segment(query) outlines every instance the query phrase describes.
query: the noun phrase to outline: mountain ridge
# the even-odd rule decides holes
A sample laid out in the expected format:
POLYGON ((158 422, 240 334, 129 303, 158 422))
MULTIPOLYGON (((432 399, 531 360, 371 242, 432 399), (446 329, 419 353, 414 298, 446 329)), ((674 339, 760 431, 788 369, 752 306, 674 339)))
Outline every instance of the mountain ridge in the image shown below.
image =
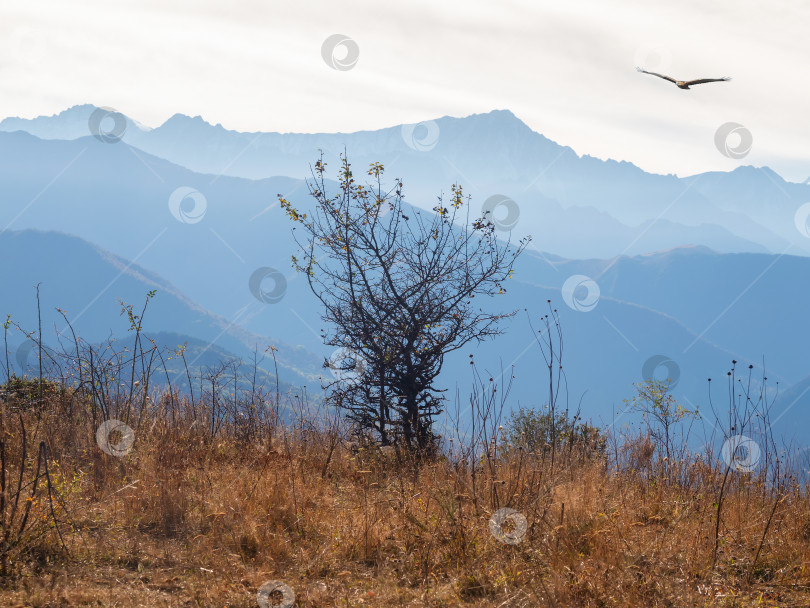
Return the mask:
MULTIPOLYGON (((321 149, 331 165, 345 149, 356 168, 377 160, 386 166, 387 174, 403 178, 408 201, 426 210, 433 208, 438 193, 453 183, 463 183, 479 204, 495 193, 514 199, 521 213, 514 229, 517 236, 539 233, 551 214, 558 229, 547 231, 548 249, 569 257, 609 256, 622 252, 637 253, 692 242, 708 245, 721 252, 756 251, 782 252, 787 246, 810 256, 810 240, 798 231, 793 216, 810 197, 810 185, 786 182, 773 169, 741 165, 728 172, 705 172, 686 177, 646 172, 631 162, 581 155, 531 129, 507 108, 461 117, 446 116, 413 125, 402 125, 349 133, 316 133, 240 132, 206 122, 201 116, 191 117, 178 112, 154 129, 130 128, 123 135, 123 141, 144 152, 202 174, 261 179, 276 176, 306 179, 321 149), (573 241, 560 236, 581 229, 589 236, 573 241), (599 214, 607 213, 615 224, 604 226, 599 214), (688 239, 690 229, 697 236, 688 239)), ((43 119, 1 121, 0 130, 26 128, 35 135, 47 136, 47 124, 57 124, 64 113, 43 119)), ((94 105, 73 106, 71 115, 90 114, 94 105)), ((87 125, 74 121, 74 136, 88 136, 87 125)))

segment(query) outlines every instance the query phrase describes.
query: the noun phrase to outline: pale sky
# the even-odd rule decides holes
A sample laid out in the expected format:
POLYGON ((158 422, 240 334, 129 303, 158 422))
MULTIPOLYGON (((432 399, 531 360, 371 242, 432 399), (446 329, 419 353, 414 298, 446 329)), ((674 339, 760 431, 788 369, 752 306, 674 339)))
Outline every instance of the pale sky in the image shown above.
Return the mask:
POLYGON ((767 165, 794 182, 810 178, 810 89, 806 77, 810 46, 810 1, 690 0, 676 2, 620 0, 522 0, 481 2, 465 0, 356 1, 196 0, 44 0, 31 2, 0 0, 0 117, 50 115, 83 102, 112 107, 149 126, 157 126, 175 113, 202 116, 209 122, 242 131, 345 132, 508 108, 535 130, 581 154, 630 161, 649 171, 686 175, 709 170, 730 170, 742 164, 767 165), (726 122, 738 122, 751 132, 754 147, 743 159, 726 158, 714 147, 714 131, 726 122), (324 39, 340 33, 356 41, 360 56, 354 68, 343 71, 330 68, 320 54, 324 39), (682 79, 731 76, 732 82, 704 84, 684 92, 666 81, 634 71, 637 65, 682 79))

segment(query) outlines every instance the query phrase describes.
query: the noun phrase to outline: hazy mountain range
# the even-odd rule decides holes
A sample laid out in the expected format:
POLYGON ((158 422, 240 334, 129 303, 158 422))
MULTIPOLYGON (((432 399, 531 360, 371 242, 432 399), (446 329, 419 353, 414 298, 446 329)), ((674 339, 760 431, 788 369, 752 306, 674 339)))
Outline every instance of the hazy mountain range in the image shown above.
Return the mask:
POLYGON ((45 302, 83 316, 79 327, 88 336, 105 336, 111 328, 124 327, 116 297, 137 305, 150 288, 159 290, 144 324, 154 332, 172 332, 215 343, 244 358, 257 343, 279 345, 280 377, 289 384, 313 383, 331 349, 321 345, 319 310, 306 284, 290 269, 291 224, 276 204, 279 193, 303 207, 311 204, 303 179, 322 148, 332 176, 344 148, 357 169, 376 159, 386 164, 388 177, 403 177, 407 201, 426 212, 452 183, 463 183, 477 212, 488 197, 497 193, 516 201, 519 212, 512 238, 531 233, 534 243, 521 260, 507 294, 483 305, 520 311, 497 341, 450 356, 442 380, 451 393, 469 389, 469 352, 489 371, 516 366, 511 404, 540 405, 546 401, 536 375, 544 368, 524 308, 535 323, 551 299, 562 315, 572 407, 580 400, 585 414, 608 422, 641 377, 644 363, 656 355, 675 361, 679 374, 675 395, 696 405, 707 405, 708 377, 723 378, 733 359, 767 373, 770 385, 780 382, 780 407, 792 408, 779 422, 789 429, 810 418, 810 342, 810 329, 805 319, 810 242, 796 222, 797 211, 810 199, 810 185, 786 182, 768 168, 738 167, 732 171, 686 177, 649 174, 629 163, 580 156, 534 132, 508 111, 351 134, 238 133, 178 114, 152 130, 129 119, 122 143, 103 143, 88 133, 88 118, 94 106, 78 106, 52 117, 0 121, 0 249, 5 255, 0 313, 12 313, 30 327, 34 285, 40 281, 45 302), (560 289, 576 274, 594 280, 601 294, 593 310, 580 312, 565 304, 560 289), (261 302, 249 288, 250 277, 264 267, 280 272, 275 303, 261 302))
MULTIPOLYGON (((122 315, 123 305, 133 305, 135 314, 141 314, 149 291, 155 290, 158 294, 150 302, 143 316, 144 333, 163 347, 174 348, 188 341, 191 346, 187 359, 196 368, 213 362, 213 357, 238 357, 251 362, 255 350, 261 358, 269 341, 221 317, 212 314, 190 300, 163 278, 131 262, 76 237, 57 232, 25 230, 0 232, 0 254, 5 262, 0 268, 1 297, 3 321, 9 314, 13 324, 9 333, 12 370, 16 373, 24 372, 15 356, 16 350, 26 339, 21 331, 36 334, 38 323, 37 315, 36 286, 40 286, 41 319, 43 340, 54 348, 59 341, 71 352, 73 348, 73 334, 90 343, 102 343, 111 337, 125 344, 131 334, 127 317, 122 315)), ((274 341, 278 349, 279 372, 286 389, 291 386, 318 385, 317 378, 321 373, 321 360, 302 348, 274 341)), ((178 376, 176 384, 183 384, 185 379, 178 376)))
MULTIPOLYGON (((128 117, 123 141, 149 153, 200 173, 258 179, 276 176, 307 178, 320 149, 333 164, 344 148, 357 168, 376 160, 385 163, 389 175, 404 179, 406 196, 414 205, 431 210, 439 193, 449 191, 451 183, 462 183, 479 207, 490 195, 505 195, 519 204, 520 216, 514 229, 516 235, 533 234, 543 250, 572 258, 644 253, 689 244, 702 244, 720 252, 781 252, 790 246, 792 254, 810 254, 810 240, 797 230, 794 219, 799 207, 810 200, 810 185, 786 182, 770 169, 741 166, 727 173, 712 172, 684 178, 646 173, 631 163, 581 156, 533 131, 510 112, 503 110, 461 118, 445 117, 423 123, 355 133, 319 134, 243 133, 208 124, 201 118, 177 114, 155 129, 148 129, 128 117)), ((44 139, 76 139, 88 136, 88 119, 96 106, 76 106, 55 116, 29 120, 8 118, 0 122, 0 131, 24 130, 44 139)))

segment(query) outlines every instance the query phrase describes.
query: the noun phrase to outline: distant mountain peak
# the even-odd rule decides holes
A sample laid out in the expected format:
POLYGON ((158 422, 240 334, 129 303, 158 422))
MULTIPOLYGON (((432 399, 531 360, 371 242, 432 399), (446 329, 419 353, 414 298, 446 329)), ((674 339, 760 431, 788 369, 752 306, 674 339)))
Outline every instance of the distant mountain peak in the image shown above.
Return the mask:
POLYGON ((33 118, 25 118, 18 116, 10 116, 0 120, 0 124, 8 122, 28 122, 49 119, 53 119, 68 118, 79 114, 84 115, 88 115, 98 107, 91 104, 79 104, 70 107, 59 112, 49 115, 40 115, 33 118))
POLYGON ((743 165, 736 168, 731 172, 740 175, 757 176, 761 176, 763 175, 776 179, 781 182, 785 182, 781 176, 768 166, 763 166, 759 167, 752 165, 743 165))
POLYGON ((509 109, 494 109, 487 112, 475 113, 466 117, 466 118, 485 117, 496 118, 500 120, 508 120, 520 122, 526 124, 509 109))
POLYGON ((84 116, 88 115, 100 107, 93 104, 77 104, 50 116, 40 116, 36 118, 52 118, 67 117, 73 115, 80 115, 84 116))
POLYGON ((534 132, 529 126, 509 109, 495 109, 488 112, 476 113, 464 116, 445 116, 436 120, 436 122, 449 121, 456 121, 474 124, 478 124, 482 123, 502 127, 507 126, 511 128, 525 129, 528 132, 534 132))
POLYGON ((175 113, 160 126, 164 126, 173 123, 190 123, 201 124, 213 126, 204 119, 203 119, 201 115, 191 116, 181 113, 175 113))
MULTIPOLYGON (((90 135, 88 123, 91 116, 99 109, 110 110, 108 106, 99 106, 92 104, 77 104, 50 116, 42 115, 32 118, 10 117, 0 120, 0 131, 25 131, 41 139, 54 139, 71 140, 90 135)), ((113 109, 126 118, 127 124, 127 130, 130 136, 134 133, 151 131, 151 129, 116 109, 113 109)))

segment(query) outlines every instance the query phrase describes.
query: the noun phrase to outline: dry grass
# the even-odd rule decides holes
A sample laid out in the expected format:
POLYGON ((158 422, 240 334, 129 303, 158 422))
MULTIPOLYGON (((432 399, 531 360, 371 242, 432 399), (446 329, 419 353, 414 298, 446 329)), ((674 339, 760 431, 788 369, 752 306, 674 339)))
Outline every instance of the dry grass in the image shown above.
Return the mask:
POLYGON ((480 463, 475 472, 448 456, 416 466, 375 448, 354 452, 342 441, 329 458, 329 432, 304 432, 301 426, 268 429, 259 441, 238 441, 236 430, 225 425, 214 438, 187 413, 174 419, 154 414, 140 419, 133 451, 122 458, 105 455, 95 443, 93 425, 74 399, 72 420, 68 415, 70 396, 52 397, 37 415, 29 411, 18 418, 11 402, 0 404, 0 429, 7 447, 6 469, 13 490, 19 470, 22 422, 27 431, 29 481, 38 441, 46 441, 57 518, 68 552, 64 550, 55 529, 43 481, 34 499, 26 538, 0 591, 0 606, 81 606, 156 607, 203 606, 256 607, 256 590, 268 580, 279 580, 295 591, 297 606, 410 606, 531 607, 542 606, 802 606, 810 604, 810 501, 802 488, 791 487, 775 511, 755 568, 752 563, 777 496, 752 476, 733 474, 725 493, 717 566, 712 568, 717 497, 724 471, 697 460, 679 465, 676 484, 647 468, 614 472, 605 460, 576 453, 559 455, 553 472, 547 457, 518 451, 480 463), (518 510, 526 517, 529 527, 521 543, 500 542, 489 530, 489 517, 502 506, 518 510))

